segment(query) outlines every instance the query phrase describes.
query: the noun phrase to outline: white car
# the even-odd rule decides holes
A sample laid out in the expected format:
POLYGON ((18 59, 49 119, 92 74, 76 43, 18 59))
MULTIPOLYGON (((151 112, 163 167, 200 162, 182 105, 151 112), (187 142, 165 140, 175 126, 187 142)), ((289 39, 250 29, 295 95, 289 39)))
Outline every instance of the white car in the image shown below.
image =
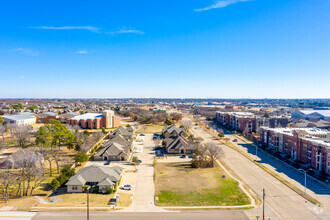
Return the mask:
POLYGON ((131 190, 132 188, 132 186, 130 185, 125 185, 121 187, 121 189, 126 190, 131 190))

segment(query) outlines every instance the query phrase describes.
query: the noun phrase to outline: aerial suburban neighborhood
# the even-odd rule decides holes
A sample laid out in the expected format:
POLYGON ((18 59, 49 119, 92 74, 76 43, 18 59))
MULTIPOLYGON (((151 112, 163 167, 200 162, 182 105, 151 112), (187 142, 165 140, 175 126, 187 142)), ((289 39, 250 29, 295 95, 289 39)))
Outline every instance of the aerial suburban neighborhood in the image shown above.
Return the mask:
POLYGON ((77 0, 9 0, 0 3, 0 220, 59 220, 63 219, 86 220, 120 219, 125 220, 217 220, 222 219, 243 220, 330 220, 330 0, 204 0, 200 1, 100 0, 93 1, 77 0))
MULTIPOLYGON (((301 210, 316 209, 327 210, 329 206, 330 154, 330 130, 323 127, 317 127, 315 122, 322 121, 329 123, 329 100, 320 100, 317 104, 304 100, 298 100, 294 103, 263 100, 228 100, 136 99, 78 100, 72 100, 72 103, 79 103, 80 107, 71 111, 63 111, 63 108, 41 109, 38 104, 45 102, 31 99, 3 99, 1 103, 1 134, 0 171, 3 196, 0 208, 21 211, 31 210, 41 213, 68 207, 80 211, 87 206, 90 211, 98 209, 122 212, 172 212, 176 210, 241 209, 249 215, 272 204, 271 195, 279 190, 296 199, 293 204, 282 201, 283 205, 298 208, 296 203, 302 201, 301 210), (296 119, 308 121, 305 127, 297 126, 296 119), (17 106, 21 106, 20 111, 3 111, 17 106), (267 190, 267 204, 260 190, 267 190), (277 185, 270 184, 267 188, 267 181, 275 181, 277 185), (252 175, 262 173, 259 179, 252 175), (301 108, 302 102, 310 107, 301 108), (89 105, 94 106, 93 110, 87 110, 89 105), (31 111, 31 105, 36 106, 31 111)), ((48 100, 47 106, 63 106, 68 100, 48 100)), ((269 215, 278 215, 268 208, 269 215)), ((295 211, 294 216, 298 217, 300 213, 295 211)), ((322 215, 328 216, 325 210, 322 215)))

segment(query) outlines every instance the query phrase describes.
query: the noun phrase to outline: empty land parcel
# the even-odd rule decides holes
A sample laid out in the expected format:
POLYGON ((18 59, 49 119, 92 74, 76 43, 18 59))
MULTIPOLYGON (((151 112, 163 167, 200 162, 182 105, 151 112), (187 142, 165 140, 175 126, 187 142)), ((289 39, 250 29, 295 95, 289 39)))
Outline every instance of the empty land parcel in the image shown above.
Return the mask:
POLYGON ((238 182, 228 176, 222 177, 227 173, 218 166, 211 168, 205 168, 201 169, 195 168, 191 168, 190 163, 157 163, 155 167, 155 193, 158 198, 156 204, 160 206, 230 206, 249 205, 250 201, 248 197, 239 187, 238 182))

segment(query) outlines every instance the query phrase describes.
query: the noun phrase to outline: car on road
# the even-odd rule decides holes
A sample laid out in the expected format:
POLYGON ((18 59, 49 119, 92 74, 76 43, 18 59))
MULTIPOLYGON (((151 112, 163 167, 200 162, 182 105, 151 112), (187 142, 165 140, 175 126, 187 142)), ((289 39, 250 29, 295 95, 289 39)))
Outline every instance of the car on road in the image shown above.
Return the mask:
POLYGON ((186 155, 181 155, 180 158, 186 158, 186 155))
POLYGON ((121 187, 121 189, 126 190, 131 190, 132 188, 132 186, 130 185, 125 185, 121 187))
POLYGON ((237 142, 239 140, 235 139, 234 138, 233 142, 237 142))

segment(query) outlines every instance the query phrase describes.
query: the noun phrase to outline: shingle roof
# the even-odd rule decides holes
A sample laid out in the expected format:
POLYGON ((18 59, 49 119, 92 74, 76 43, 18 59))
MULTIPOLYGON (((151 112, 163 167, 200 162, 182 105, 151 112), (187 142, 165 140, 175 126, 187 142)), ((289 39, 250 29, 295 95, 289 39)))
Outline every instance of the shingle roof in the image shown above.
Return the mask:
POLYGON ((113 182, 108 178, 106 178, 104 179, 97 184, 99 186, 110 186, 116 184, 113 182))
POLYGON ((90 165, 92 166, 85 167, 79 170, 75 175, 70 178, 66 185, 83 185, 87 182, 96 182, 98 183, 102 181, 106 178, 107 178, 112 182, 118 182, 120 179, 121 174, 122 170, 118 168, 106 167, 95 165, 90 165), (82 184, 83 180, 84 181, 86 182, 82 184), (76 183, 81 183, 79 184, 76 183))
POLYGON ((120 127, 114 131, 113 132, 112 134, 115 135, 119 135, 119 134, 123 136, 133 136, 134 130, 133 132, 133 128, 129 127, 122 126, 120 127))
POLYGON ((171 134, 175 131, 179 134, 179 133, 184 132, 185 132, 184 128, 179 128, 174 125, 171 125, 171 126, 165 129, 163 129, 163 133, 167 133, 167 132, 171 134))

